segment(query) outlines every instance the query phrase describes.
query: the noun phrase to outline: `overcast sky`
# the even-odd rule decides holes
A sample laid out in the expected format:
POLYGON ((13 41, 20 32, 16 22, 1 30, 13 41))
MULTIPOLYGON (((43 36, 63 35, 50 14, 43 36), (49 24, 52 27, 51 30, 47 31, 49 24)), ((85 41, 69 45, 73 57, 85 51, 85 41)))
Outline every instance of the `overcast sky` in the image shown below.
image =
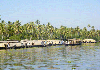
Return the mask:
POLYGON ((79 26, 80 28, 87 27, 88 24, 92 25, 90 26, 95 26, 96 29, 100 29, 100 0, 0 0, 0 13, 2 20, 14 22, 17 20, 20 20, 22 25, 33 21, 34 23, 37 19, 40 20, 41 25, 42 24, 47 24, 49 21, 54 27, 58 27, 58 29, 61 25, 69 27, 74 27, 72 28, 79 26))

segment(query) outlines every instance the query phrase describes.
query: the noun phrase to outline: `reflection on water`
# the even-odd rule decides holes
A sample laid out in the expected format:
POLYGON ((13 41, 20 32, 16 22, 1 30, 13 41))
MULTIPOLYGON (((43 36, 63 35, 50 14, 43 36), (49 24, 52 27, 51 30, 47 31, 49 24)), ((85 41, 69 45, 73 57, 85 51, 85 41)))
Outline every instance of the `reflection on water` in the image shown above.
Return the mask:
POLYGON ((94 45, 88 44, 89 45, 85 44, 87 45, 77 46, 55 46, 49 47, 37 48, 33 47, 35 48, 29 48, 19 49, 15 50, 15 49, 4 50, 0 50, 0 70, 25 70, 29 69, 36 70, 50 70, 52 69, 57 70, 61 70, 59 69, 64 70, 96 70, 100 69, 100 57, 99 59, 100 55, 99 56, 100 52, 100 45, 98 44, 92 44, 94 45))

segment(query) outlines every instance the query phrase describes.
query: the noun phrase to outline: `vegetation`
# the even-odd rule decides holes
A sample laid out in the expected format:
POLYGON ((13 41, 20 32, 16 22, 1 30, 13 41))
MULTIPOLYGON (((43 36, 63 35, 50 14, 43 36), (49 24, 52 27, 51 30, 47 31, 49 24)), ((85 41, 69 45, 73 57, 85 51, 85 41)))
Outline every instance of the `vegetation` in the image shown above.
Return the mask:
POLYGON ((44 25, 41 25, 39 20, 36 20, 35 24, 34 22, 30 22, 26 24, 22 25, 21 26, 21 22, 18 20, 14 22, 12 22, 8 21, 7 23, 3 20, 0 19, 0 40, 5 40, 9 39, 14 40, 19 40, 19 41, 23 39, 36 39, 34 40, 39 39, 37 40, 44 39, 63 39, 63 40, 71 38, 77 38, 81 39, 90 38, 97 40, 96 41, 100 40, 100 30, 95 30, 94 26, 90 26, 92 25, 88 24, 89 29, 90 28, 89 32, 85 26, 83 29, 80 29, 78 25, 76 28, 71 28, 73 27, 69 28, 65 26, 61 26, 60 28, 53 27, 48 21, 47 25, 43 24, 44 25))

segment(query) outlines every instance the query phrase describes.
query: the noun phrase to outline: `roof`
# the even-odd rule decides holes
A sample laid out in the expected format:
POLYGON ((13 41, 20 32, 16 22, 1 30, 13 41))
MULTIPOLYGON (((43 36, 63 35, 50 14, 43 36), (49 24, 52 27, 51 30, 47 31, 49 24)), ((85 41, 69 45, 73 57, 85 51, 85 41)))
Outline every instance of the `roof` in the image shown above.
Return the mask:
POLYGON ((96 42, 94 39, 85 39, 82 41, 89 41, 96 42))
POLYGON ((82 41, 79 39, 68 39, 66 40, 73 41, 82 41))
POLYGON ((0 43, 9 43, 7 42, 16 43, 20 41, 18 41, 0 41, 0 43))

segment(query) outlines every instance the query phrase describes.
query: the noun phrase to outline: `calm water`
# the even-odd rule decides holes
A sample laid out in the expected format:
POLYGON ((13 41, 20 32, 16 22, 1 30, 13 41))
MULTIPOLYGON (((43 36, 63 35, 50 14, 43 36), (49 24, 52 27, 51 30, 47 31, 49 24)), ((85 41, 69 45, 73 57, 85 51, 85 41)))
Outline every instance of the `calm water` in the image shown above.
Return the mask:
POLYGON ((52 69, 57 70, 99 70, 100 68, 100 44, 85 44, 81 46, 65 46, 67 47, 63 46, 56 46, 40 48, 29 48, 19 49, 15 50, 15 49, 4 50, 0 50, 0 70, 54 70, 52 69))

